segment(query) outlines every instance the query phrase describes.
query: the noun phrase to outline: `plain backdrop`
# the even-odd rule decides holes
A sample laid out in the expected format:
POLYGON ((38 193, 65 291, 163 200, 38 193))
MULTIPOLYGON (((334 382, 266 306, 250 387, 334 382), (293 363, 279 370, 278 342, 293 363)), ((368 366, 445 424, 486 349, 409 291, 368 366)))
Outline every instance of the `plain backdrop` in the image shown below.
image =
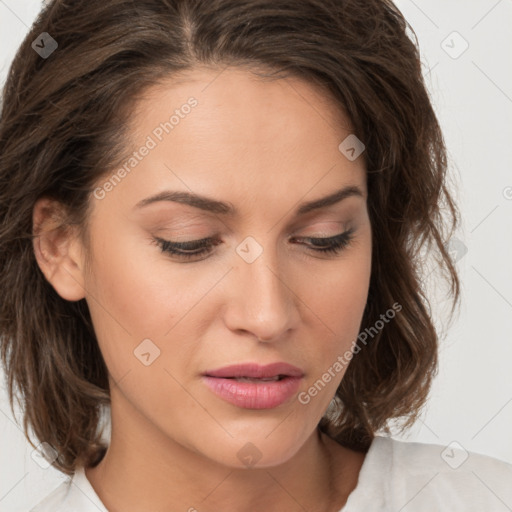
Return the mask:
MULTIPOLYGON (((409 432, 396 438, 448 446, 455 441, 465 450, 487 454, 512 463, 512 273, 512 75, 511 66, 512 32, 512 0, 397 0, 398 5, 418 36, 425 76, 445 137, 451 161, 450 167, 457 184, 455 192, 463 217, 463 227, 450 245, 458 255, 457 263, 462 283, 462 311, 441 342, 439 374, 435 380, 428 405, 422 417, 409 432)), ((12 417, 3 387, 0 391, 0 511, 25 512, 66 477, 52 468, 44 469, 31 457, 33 450, 12 417)), ((32 0, 0 0, 0 82, 3 83, 14 54, 40 9, 43 2, 32 0)), ((433 302, 437 325, 443 325, 447 304, 440 295, 433 302)), ((431 292, 439 294, 434 282, 431 292)))

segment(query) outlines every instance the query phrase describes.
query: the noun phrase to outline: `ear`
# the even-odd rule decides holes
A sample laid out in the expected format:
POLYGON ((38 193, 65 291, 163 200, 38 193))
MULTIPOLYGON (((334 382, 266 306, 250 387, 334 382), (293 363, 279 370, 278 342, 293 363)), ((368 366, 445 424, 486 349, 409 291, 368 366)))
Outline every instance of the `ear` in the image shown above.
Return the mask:
POLYGON ((36 259, 39 266, 46 278, 61 297, 69 301, 77 301, 85 297, 85 293, 83 269, 83 249, 79 239, 75 235, 75 231, 69 226, 63 226, 64 214, 64 209, 57 201, 47 198, 41 198, 36 201, 33 210, 33 245, 36 259))

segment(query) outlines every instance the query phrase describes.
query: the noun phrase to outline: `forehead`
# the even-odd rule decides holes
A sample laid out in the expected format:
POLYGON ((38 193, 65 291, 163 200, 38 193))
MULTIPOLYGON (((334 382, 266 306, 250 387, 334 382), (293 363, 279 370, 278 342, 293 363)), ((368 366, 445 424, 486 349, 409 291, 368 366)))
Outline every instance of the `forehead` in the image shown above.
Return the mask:
MULTIPOLYGON (((272 140, 277 133, 280 140, 306 136, 314 140, 324 140, 327 145, 332 139, 337 140, 344 132, 352 133, 351 124, 342 107, 326 87, 311 83, 301 78, 291 76, 278 79, 256 76, 259 71, 236 67, 216 68, 211 69, 203 67, 178 73, 145 90, 137 102, 131 117, 131 132, 142 136, 163 119, 168 119, 171 114, 185 105, 192 96, 198 104, 189 115, 185 115, 190 130, 197 130, 197 135, 202 136, 201 128, 217 128, 209 132, 209 138, 214 138, 228 132, 231 137, 238 135, 235 140, 241 140, 250 133, 255 142, 264 139, 272 140)), ((173 130, 174 136, 180 130, 173 130)))
POLYGON ((366 191, 366 176, 363 157, 350 162, 339 150, 340 143, 351 134, 350 122, 341 108, 327 92, 298 78, 263 80, 246 70, 228 68, 223 70, 196 70, 179 75, 145 91, 133 110, 128 127, 132 152, 149 144, 151 148, 116 188, 116 194, 120 189, 127 204, 134 205, 146 197, 167 189, 193 193, 219 198, 234 203, 245 199, 259 206, 267 202, 295 202, 324 196, 346 185, 356 185, 366 191))

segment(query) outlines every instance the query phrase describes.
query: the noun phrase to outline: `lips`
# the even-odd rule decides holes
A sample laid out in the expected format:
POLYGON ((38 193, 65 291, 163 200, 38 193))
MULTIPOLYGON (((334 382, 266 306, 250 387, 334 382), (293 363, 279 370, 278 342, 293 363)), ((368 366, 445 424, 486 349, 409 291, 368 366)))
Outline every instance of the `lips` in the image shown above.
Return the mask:
POLYGON ((233 365, 205 372, 202 377, 204 383, 216 396, 233 405, 247 409, 271 409, 291 400, 298 390, 304 373, 298 367, 285 363, 280 362, 263 366, 253 363, 233 365))
POLYGON ((229 378, 268 379, 273 379, 285 377, 301 377, 305 374, 298 367, 282 362, 278 362, 262 366, 256 363, 237 364, 205 372, 203 375, 212 377, 223 378, 229 378))

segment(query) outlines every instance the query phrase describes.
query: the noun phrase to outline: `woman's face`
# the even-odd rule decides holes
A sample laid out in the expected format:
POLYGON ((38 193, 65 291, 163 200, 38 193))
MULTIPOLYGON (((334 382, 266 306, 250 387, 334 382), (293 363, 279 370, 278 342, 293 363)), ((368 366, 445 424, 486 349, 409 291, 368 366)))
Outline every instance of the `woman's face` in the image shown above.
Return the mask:
POLYGON ((336 364, 358 336, 368 291, 371 266, 371 229, 367 208, 366 174, 363 159, 341 143, 351 134, 349 122, 322 92, 296 79, 261 81, 243 69, 227 69, 223 71, 190 71, 186 80, 151 89, 134 112, 130 128, 136 154, 120 172, 118 167, 97 183, 90 226, 92 267, 84 282, 84 293, 111 380, 113 433, 130 441, 182 447, 229 466, 257 465, 261 467, 282 463, 295 454, 315 430, 346 370, 346 364, 336 364), (219 368, 239 364, 269 365, 280 361, 298 368, 295 378, 288 367, 270 369, 270 373, 289 375, 280 381, 263 381, 259 373, 250 381, 236 380, 231 370, 225 377, 204 377, 219 368), (185 243, 207 238, 214 240, 202 253, 190 243, 187 257, 163 251, 155 239, 185 243), (299 213, 300 206, 333 194, 349 186, 353 192, 333 204, 299 213), (348 231, 351 238, 337 253, 315 251, 329 244, 308 239, 333 237, 348 231), (168 200, 146 201, 163 192, 203 196, 210 201, 196 199, 190 203, 168 200))

